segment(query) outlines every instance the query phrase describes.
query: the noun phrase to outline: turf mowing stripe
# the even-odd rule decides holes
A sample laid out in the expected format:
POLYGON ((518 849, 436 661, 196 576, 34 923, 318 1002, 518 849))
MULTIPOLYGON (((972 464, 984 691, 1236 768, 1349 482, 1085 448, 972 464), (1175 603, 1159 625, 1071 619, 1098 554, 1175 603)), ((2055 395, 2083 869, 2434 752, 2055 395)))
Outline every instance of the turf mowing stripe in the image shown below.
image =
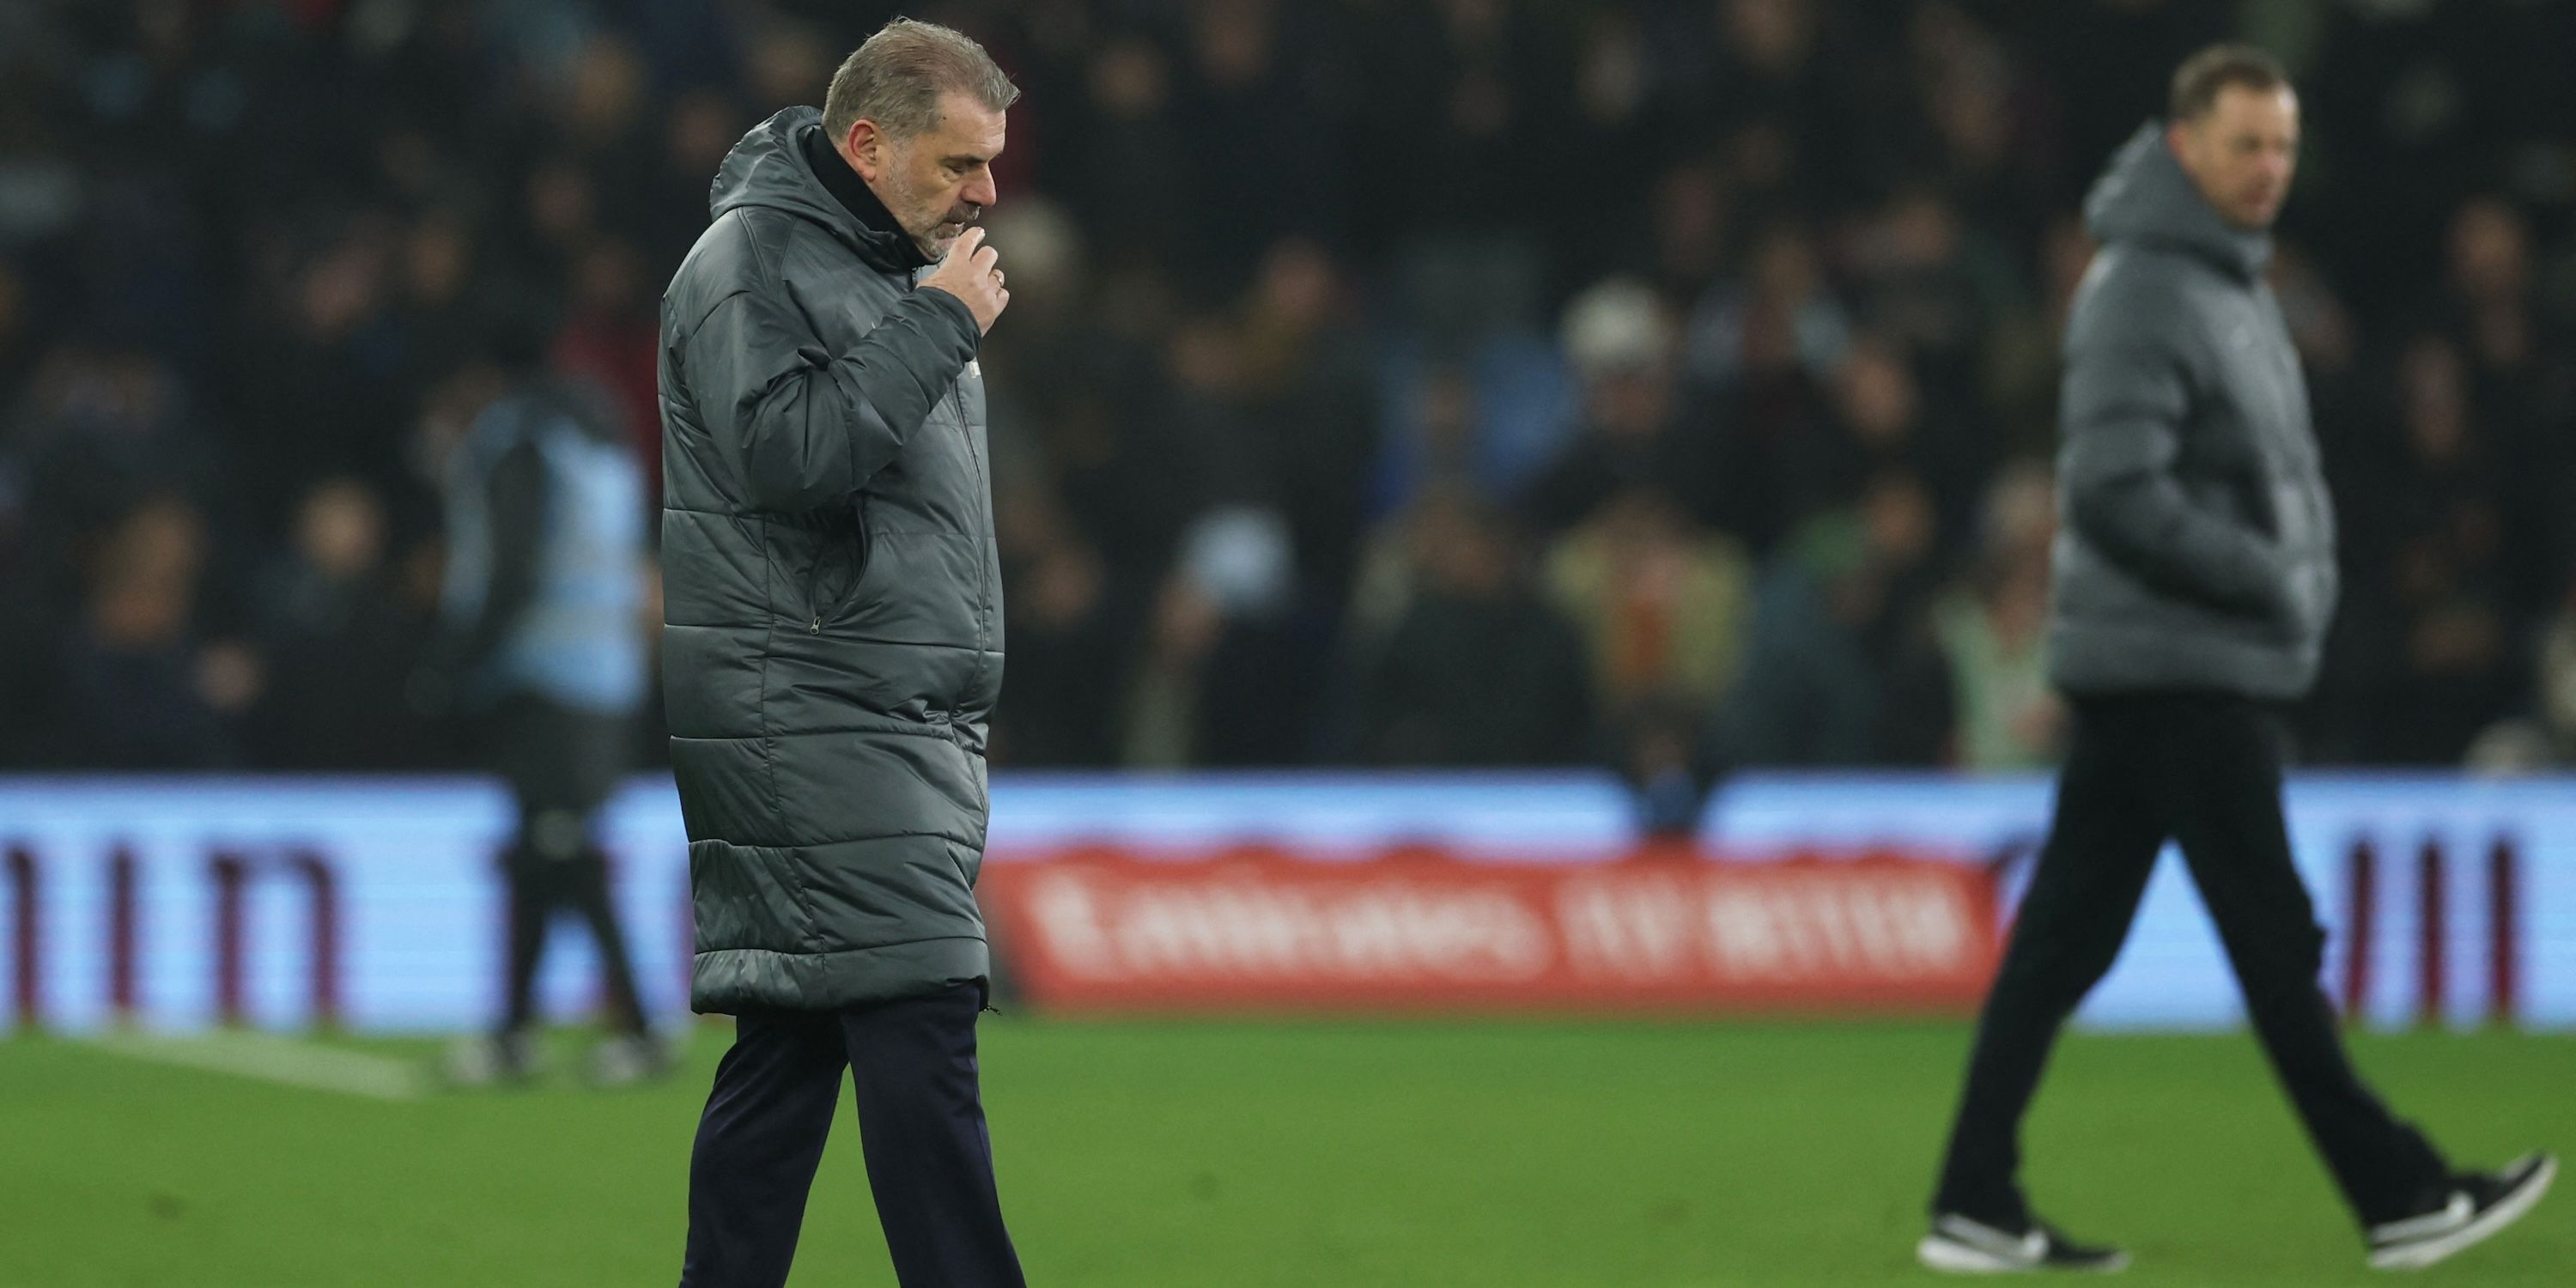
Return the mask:
POLYGON ((424 1090, 422 1074, 410 1063, 284 1037, 252 1033, 220 1033, 182 1038, 126 1035, 103 1038, 87 1044, 97 1050, 145 1061, 231 1075, 294 1087, 385 1100, 419 1099, 424 1090))

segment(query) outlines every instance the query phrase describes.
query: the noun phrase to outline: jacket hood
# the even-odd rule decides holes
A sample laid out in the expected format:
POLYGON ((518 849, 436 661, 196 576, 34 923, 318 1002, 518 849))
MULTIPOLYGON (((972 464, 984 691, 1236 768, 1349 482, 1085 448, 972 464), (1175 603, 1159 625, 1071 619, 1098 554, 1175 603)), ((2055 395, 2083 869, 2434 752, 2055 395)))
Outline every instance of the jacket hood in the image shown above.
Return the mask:
POLYGON ((2149 121, 2116 152, 2088 194, 2084 208, 2087 228, 2097 242, 2104 245, 2127 241, 2167 244, 2196 254, 2249 281, 2262 273, 2272 251, 2269 233, 2238 228, 2227 223, 2194 185, 2164 141, 2165 129, 2161 121, 2149 121))
POLYGON ((821 225, 880 271, 901 272, 920 262, 917 253, 899 234, 870 229, 825 188, 805 159, 804 136, 821 129, 821 111, 808 105, 784 109, 753 128, 731 149, 718 170, 711 189, 710 214, 716 218, 735 208, 760 207, 781 210, 821 225))

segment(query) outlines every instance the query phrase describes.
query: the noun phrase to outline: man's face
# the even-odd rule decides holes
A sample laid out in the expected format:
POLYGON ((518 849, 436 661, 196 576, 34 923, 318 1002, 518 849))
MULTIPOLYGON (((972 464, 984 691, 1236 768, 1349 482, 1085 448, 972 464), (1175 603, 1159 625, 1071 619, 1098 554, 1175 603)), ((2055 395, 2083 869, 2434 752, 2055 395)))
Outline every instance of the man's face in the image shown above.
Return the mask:
POLYGON ((2296 165, 2300 133, 2298 101, 2287 85, 2266 90, 2231 84, 2221 88, 2210 109, 2200 117, 2172 124, 2168 143, 2199 190, 2227 222, 2244 229, 2263 230, 2274 222, 2286 197, 2296 165))
POLYGON ((866 119, 855 123, 843 147, 856 169, 927 258, 937 261, 956 237, 999 198, 989 163, 1004 150, 1005 113, 988 109, 970 95, 952 92, 943 96, 937 121, 926 131, 907 137, 891 136, 866 119))

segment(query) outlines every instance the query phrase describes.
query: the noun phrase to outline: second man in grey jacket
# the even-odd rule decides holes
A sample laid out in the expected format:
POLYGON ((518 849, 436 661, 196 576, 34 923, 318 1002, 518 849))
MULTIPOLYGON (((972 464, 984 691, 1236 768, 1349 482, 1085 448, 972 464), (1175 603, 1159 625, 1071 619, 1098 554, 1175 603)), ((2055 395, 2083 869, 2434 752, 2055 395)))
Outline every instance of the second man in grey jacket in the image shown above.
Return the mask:
POLYGON ((2373 1266, 2426 1266, 2490 1235, 2529 1208, 2554 1175, 2554 1159, 2535 1153, 2495 1173, 2454 1173, 2419 1131, 2394 1117, 2352 1069, 2318 978, 2325 938, 2289 848, 2281 803, 2285 734, 2279 708, 2312 685, 2335 600, 2334 526, 2298 359, 2263 269, 2297 155, 2298 102, 2279 64, 2254 48, 2219 45, 2188 60, 2174 78, 2170 123, 2147 125, 2118 154, 2087 200, 2087 222, 2100 247, 2079 288, 2067 329, 2060 420, 2061 531, 2054 554, 2051 674, 2076 716, 2051 829, 1987 1002, 1919 1260, 1938 1271, 2117 1270, 2122 1253, 2073 1243, 2033 1213, 2017 1184, 2019 1126, 2059 1029, 2116 958, 2160 851, 2176 839, 2239 980, 2253 1028, 2363 1231, 2373 1266))

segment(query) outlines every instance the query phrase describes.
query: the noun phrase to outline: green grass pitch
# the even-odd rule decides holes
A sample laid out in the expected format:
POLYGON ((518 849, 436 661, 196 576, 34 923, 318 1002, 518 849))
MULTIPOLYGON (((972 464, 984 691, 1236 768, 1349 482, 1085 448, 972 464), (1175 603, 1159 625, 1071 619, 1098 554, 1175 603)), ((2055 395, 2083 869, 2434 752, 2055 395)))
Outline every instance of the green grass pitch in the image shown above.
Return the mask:
MULTIPOLYGON (((987 1018, 983 1061, 1004 1197, 1032 1282, 1040 1288, 1259 1288, 1294 1285, 1495 1288, 1932 1284, 1909 1255, 1968 1034, 1960 1025, 1369 1023, 1076 1023, 987 1018)), ((388 1288, 399 1285, 576 1288, 674 1283, 682 1244, 685 1164, 694 1117, 726 1030, 703 1029, 681 1074, 644 1090, 592 1093, 565 1083, 381 1102, 148 1064, 66 1040, 0 1040, 0 1288, 388 1288)), ((2141 1286, 2378 1283, 2247 1036, 2074 1036, 2062 1048, 2027 1133, 2034 1197, 2075 1234, 2125 1243, 2141 1286)), ((2433 1035, 2358 1038, 2358 1059, 2394 1102, 2466 1162, 2576 1143, 2576 1036, 2433 1035)), ((813 1196, 796 1284, 890 1285, 846 1102, 813 1196)), ((2432 1272, 2429 1283, 2576 1285, 2576 1192, 2555 1194, 2518 1228, 2432 1272)), ((364 1050, 426 1056, 427 1044, 365 1043, 364 1050)))

